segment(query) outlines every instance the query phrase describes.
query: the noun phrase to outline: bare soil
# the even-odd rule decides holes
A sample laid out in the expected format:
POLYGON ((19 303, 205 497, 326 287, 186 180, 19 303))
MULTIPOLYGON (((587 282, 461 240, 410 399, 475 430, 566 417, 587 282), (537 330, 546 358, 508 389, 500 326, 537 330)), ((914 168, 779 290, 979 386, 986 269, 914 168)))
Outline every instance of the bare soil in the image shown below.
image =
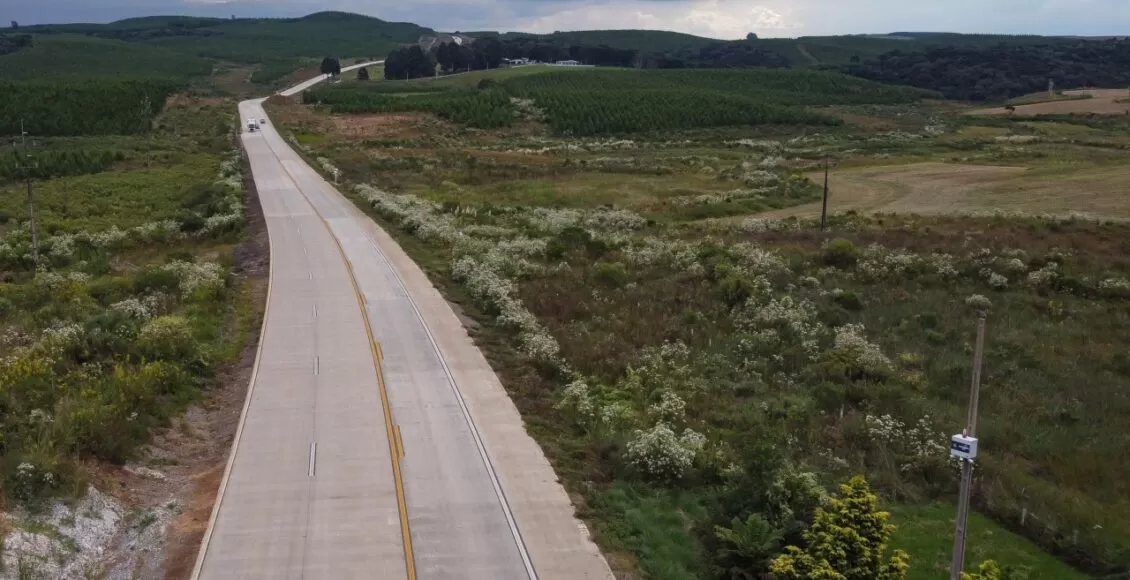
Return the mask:
MULTIPOLYGON (((1118 166, 1073 169, 1067 174, 1036 168, 935 163, 916 163, 906 165, 873 167, 833 171, 830 180, 829 212, 841 212, 851 210, 870 212, 941 214, 996 210, 1062 214, 1079 212, 1107 218, 1130 219, 1130 204, 1126 203, 1125 192, 1130 185, 1130 167, 1118 166)), ((764 213, 763 217, 819 216, 821 203, 813 203, 764 213)), ((811 173, 808 178, 820 182, 823 173, 811 173)))
MULTIPOLYGON (((1098 114, 1113 114, 1130 115, 1130 102, 1120 102, 1130 97, 1130 91, 1123 89, 1082 89, 1074 91, 1065 91, 1064 95, 1073 95, 1090 94, 1092 98, 1082 99, 1053 101, 1016 106, 1013 114, 1026 116, 1035 115, 1089 113, 1098 114)), ((1008 115, 1009 111, 1002 107, 974 110, 967 113, 973 115, 1008 115)))
POLYGON ((331 117, 334 135, 350 139, 385 138, 406 138, 418 136, 426 131, 440 129, 446 133, 451 129, 447 124, 431 115, 420 113, 394 113, 392 114, 368 114, 331 117))
MULTIPOLYGON (((142 567, 142 577, 181 580, 190 576, 209 519, 242 409, 255 359, 264 309, 269 270, 269 248, 265 222, 247 160, 244 155, 245 198, 249 238, 234 249, 235 274, 241 286, 249 287, 254 313, 250 334, 237 360, 221 369, 214 387, 201 404, 192 407, 169 428, 157 434, 146 448, 142 463, 166 475, 163 480, 136 474, 121 467, 103 466, 95 470, 96 485, 132 509, 152 508, 176 502, 183 510, 165 531, 164 544, 155 548, 142 567)), ((119 537, 107 558, 109 565, 129 560, 119 537)), ((235 332, 235 320, 228 331, 235 332)))

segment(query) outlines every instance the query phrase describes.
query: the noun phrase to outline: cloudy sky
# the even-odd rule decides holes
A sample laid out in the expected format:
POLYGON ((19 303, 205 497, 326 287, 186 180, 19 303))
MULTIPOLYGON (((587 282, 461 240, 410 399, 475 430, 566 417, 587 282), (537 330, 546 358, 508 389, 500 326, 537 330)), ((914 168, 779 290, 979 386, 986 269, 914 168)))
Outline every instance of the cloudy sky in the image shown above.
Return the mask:
POLYGON ((719 38, 739 38, 752 31, 764 37, 888 32, 901 30, 1086 35, 1130 35, 1130 0, 407 0, 0 0, 0 21, 17 20, 27 24, 53 22, 104 22, 131 16, 162 14, 184 14, 217 16, 295 16, 323 10, 343 10, 376 16, 388 20, 407 21, 442 30, 518 30, 534 32, 586 29, 637 28, 666 29, 719 38))

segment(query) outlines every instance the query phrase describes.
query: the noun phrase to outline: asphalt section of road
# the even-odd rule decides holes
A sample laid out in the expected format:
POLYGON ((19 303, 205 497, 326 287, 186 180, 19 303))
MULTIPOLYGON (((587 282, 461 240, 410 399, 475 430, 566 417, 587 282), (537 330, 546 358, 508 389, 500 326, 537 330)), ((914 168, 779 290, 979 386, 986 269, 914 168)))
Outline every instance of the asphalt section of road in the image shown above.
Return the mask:
MULTIPOLYGON (((609 568, 573 511, 571 503, 498 380, 441 295, 393 240, 308 166, 269 125, 243 136, 271 238, 271 285, 257 365, 233 451, 193 577, 207 579, 287 578, 550 579, 612 578, 609 568)), ((265 118, 260 100, 240 103, 241 118, 265 118)))

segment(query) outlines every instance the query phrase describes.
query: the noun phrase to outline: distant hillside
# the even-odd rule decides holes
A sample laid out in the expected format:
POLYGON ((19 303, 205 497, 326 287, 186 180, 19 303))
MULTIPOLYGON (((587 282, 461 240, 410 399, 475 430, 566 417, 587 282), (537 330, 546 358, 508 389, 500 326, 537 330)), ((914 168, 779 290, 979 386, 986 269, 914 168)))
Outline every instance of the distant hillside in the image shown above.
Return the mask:
POLYGON ((224 19, 169 16, 135 18, 104 24, 49 25, 26 27, 25 31, 41 34, 70 33, 163 47, 193 55, 242 62, 261 62, 283 58, 334 56, 343 57, 382 56, 401 44, 415 42, 420 36, 435 34, 433 30, 413 24, 388 22, 376 18, 341 12, 320 12, 300 18, 286 19, 224 19))
POLYGON ((72 34, 34 34, 31 47, 0 56, 0 79, 8 81, 55 79, 75 79, 102 76, 162 77, 181 80, 196 76, 206 76, 212 72, 212 63, 204 58, 158 47, 72 34))
POLYGON ((571 31, 537 35, 522 33, 508 33, 501 35, 503 39, 522 37, 533 37, 557 44, 570 45, 605 45, 612 48, 637 50, 644 52, 667 52, 685 48, 697 48, 720 42, 719 40, 671 31, 653 30, 592 30, 588 31, 571 31))

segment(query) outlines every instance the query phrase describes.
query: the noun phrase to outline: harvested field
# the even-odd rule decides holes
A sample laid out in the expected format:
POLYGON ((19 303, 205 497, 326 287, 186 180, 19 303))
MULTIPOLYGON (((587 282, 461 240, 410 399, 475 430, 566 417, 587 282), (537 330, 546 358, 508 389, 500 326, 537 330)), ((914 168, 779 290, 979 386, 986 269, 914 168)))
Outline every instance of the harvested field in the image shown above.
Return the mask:
MULTIPOLYGON (((1064 91, 1065 95, 1069 96, 1090 94, 1091 98, 1068 100, 1059 100, 1016 106, 1013 114, 1022 116, 1058 114, 1119 114, 1130 115, 1130 102, 1126 102, 1130 95, 1130 91, 1123 89, 1083 89, 1074 91, 1064 91)), ((1009 111, 1002 107, 974 110, 967 113, 973 115, 1008 115, 1009 111)))
MULTIPOLYGON (((917 163, 908 165, 875 167, 834 171, 831 176, 829 208, 833 212, 854 211, 934 214, 957 213, 998 209, 1034 213, 1059 213, 1080 212, 1110 218, 1130 219, 1130 204, 1126 203, 1125 192, 1130 183, 1130 167, 1103 167, 1065 171, 1002 166, 990 166, 935 163, 917 163)), ((813 203, 766 213, 765 217, 808 216, 819 215, 821 204, 813 203)), ((807 176, 814 181, 821 181, 823 174, 812 173, 807 176)))

